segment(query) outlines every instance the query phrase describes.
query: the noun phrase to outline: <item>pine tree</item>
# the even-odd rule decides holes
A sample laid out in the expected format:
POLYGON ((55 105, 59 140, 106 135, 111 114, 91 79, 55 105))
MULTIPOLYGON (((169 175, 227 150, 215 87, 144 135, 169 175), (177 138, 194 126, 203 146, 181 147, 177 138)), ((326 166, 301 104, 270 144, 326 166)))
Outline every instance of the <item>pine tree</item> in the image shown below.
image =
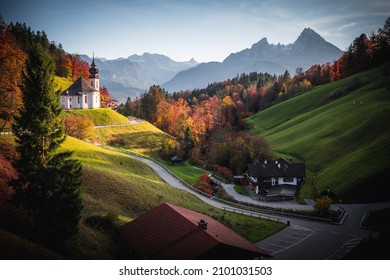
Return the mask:
POLYGON ((53 237, 66 238, 76 233, 82 205, 80 197, 81 175, 81 166, 80 162, 71 158, 71 152, 56 153, 57 148, 65 139, 63 121, 61 115, 61 109, 58 95, 55 91, 54 78, 54 65, 48 53, 40 45, 36 44, 31 47, 23 78, 22 90, 23 98, 23 106, 19 111, 19 115, 15 120, 13 127, 19 158, 14 162, 19 174, 19 178, 13 182, 15 193, 13 198, 15 203, 19 206, 30 210, 34 221, 39 230, 53 237))

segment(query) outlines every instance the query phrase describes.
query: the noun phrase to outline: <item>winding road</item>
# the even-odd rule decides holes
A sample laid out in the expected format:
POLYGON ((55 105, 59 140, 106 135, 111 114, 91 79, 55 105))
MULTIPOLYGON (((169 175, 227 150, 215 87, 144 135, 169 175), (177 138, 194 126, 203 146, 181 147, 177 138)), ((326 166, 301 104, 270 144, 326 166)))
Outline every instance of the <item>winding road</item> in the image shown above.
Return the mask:
MULTIPOLYGON (((367 210, 379 209, 386 207, 390 207, 390 202, 367 204, 345 204, 341 205, 347 210, 347 217, 342 224, 333 224, 290 218, 282 218, 270 215, 265 215, 285 222, 289 221, 290 225, 272 236, 257 243, 256 245, 269 252, 275 260, 334 260, 341 259, 361 242, 365 238, 369 236, 369 231, 362 229, 360 224, 367 210)), ((160 165, 148 159, 129 154, 128 155, 144 163, 149 166, 168 184, 176 188, 190 192, 206 203, 212 206, 223 210, 227 205, 204 196, 188 188, 177 178, 172 175, 160 165)), ((250 197, 237 194, 231 185, 228 185, 224 188, 239 201, 255 203, 261 205, 271 207, 288 209, 312 209, 312 205, 301 205, 292 201, 274 202, 263 202, 252 200, 250 197)), ((236 210, 241 211, 238 207, 236 210)))

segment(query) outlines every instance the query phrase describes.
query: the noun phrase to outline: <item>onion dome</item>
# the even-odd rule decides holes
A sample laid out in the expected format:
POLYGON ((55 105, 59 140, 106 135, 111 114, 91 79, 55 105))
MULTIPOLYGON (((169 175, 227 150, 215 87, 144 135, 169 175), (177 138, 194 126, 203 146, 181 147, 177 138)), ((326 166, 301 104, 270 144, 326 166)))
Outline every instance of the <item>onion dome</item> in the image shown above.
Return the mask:
POLYGON ((98 78, 98 75, 99 71, 95 64, 94 57, 93 55, 93 58, 91 66, 89 70, 90 75, 89 78, 98 78))

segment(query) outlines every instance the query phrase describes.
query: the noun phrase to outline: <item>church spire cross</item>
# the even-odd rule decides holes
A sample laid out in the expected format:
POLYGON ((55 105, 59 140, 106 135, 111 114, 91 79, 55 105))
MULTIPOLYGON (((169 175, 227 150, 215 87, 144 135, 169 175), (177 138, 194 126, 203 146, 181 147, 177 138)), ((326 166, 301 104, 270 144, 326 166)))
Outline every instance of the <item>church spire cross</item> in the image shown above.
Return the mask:
POLYGON ((94 51, 93 53, 93 58, 90 69, 89 70, 90 75, 89 78, 98 78, 98 75, 97 75, 99 72, 98 68, 96 66, 94 59, 94 51))

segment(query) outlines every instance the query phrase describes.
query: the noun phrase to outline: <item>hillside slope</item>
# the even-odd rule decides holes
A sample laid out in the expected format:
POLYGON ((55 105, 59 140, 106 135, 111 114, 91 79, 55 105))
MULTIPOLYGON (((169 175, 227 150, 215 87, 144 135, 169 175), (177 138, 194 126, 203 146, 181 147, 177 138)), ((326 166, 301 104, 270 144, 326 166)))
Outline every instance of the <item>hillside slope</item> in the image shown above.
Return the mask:
POLYGON ((258 241, 283 228, 284 224, 254 218, 232 213, 227 213, 213 208, 188 192, 174 188, 167 184, 148 166, 124 154, 103 148, 69 137, 64 144, 62 149, 69 149, 74 151, 74 156, 81 160, 83 167, 83 177, 82 196, 85 206, 83 210, 80 235, 80 253, 89 258, 84 252, 88 252, 93 248, 99 248, 96 254, 100 258, 118 258, 118 254, 124 254, 121 242, 116 239, 117 232, 112 232, 101 228, 93 229, 88 224, 89 218, 96 216, 107 217, 116 225, 122 224, 165 202, 174 204, 200 212, 222 221, 242 235, 254 242, 258 241))
MULTIPOLYGON (((129 221, 164 202, 170 203, 203 213, 223 222, 254 243, 282 229, 284 224, 233 213, 224 212, 209 206, 188 192, 174 188, 167 184, 148 166, 126 155, 75 139, 68 136, 66 140, 62 145, 61 149, 74 151, 74 157, 79 159, 82 163, 83 173, 83 183, 81 191, 84 206, 79 226, 80 230, 76 237, 70 240, 66 241, 64 245, 57 248, 47 248, 34 240, 29 231, 22 229, 27 228, 14 212, 10 212, 0 202, 0 238, 5 250, 0 258, 11 259, 19 259, 24 257, 28 259, 50 259, 54 258, 77 259, 128 259, 129 255, 126 247, 117 230, 117 226, 129 221)), ((144 126, 144 132, 149 129, 144 126)), ((134 132, 138 127, 133 127, 134 132)))
POLYGON ((90 118, 95 125, 96 126, 100 126, 117 124, 121 124, 130 123, 129 119, 122 115, 111 109, 105 108, 101 108, 97 109, 79 110, 64 111, 65 116, 80 115, 90 118))
POLYGON ((388 196, 383 196, 387 191, 381 181, 385 181, 385 175, 390 169, 389 157, 390 153, 389 145, 390 135, 390 95, 382 83, 384 67, 390 67, 388 64, 332 83, 318 87, 311 91, 276 105, 253 116, 246 121, 253 126, 253 134, 262 134, 270 140, 276 153, 289 156, 306 163, 308 174, 306 183, 301 192, 302 197, 314 197, 329 187, 342 201, 358 201, 362 202, 384 200, 388 200, 388 196))

